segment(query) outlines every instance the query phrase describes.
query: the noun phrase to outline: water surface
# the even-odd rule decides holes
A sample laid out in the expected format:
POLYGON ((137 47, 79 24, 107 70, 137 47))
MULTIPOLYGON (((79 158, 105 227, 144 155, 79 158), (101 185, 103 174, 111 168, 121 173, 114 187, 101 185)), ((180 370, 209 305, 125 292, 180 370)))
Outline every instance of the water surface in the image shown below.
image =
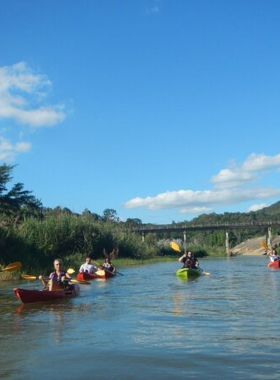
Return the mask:
POLYGON ((42 304, 21 305, 12 292, 13 287, 40 288, 40 282, 29 283, 25 281, 0 283, 0 340, 1 344, 0 367, 0 379, 19 380, 36 380, 42 377, 51 379, 70 380, 86 378, 99 379, 216 379, 220 376, 230 379, 280 379, 280 335, 279 331, 280 271, 265 267, 268 259, 264 256, 245 256, 232 258, 206 259, 200 261, 202 268, 211 274, 187 281, 179 280, 174 273, 181 266, 177 261, 118 269, 124 275, 106 280, 94 280, 90 286, 81 285, 81 296, 72 299, 42 304))

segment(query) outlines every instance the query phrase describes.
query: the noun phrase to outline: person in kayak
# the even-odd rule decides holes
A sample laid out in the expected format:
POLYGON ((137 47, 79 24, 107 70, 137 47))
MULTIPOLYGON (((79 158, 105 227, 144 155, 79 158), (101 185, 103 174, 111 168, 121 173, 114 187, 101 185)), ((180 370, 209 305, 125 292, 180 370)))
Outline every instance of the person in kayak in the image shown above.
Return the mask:
POLYGON ((102 265, 103 268, 108 270, 113 273, 115 273, 116 269, 112 264, 110 258, 108 257, 106 257, 104 263, 102 265))
POLYGON ((47 286, 50 292, 51 291, 59 290, 63 289, 68 286, 69 286, 68 283, 70 279, 71 281, 71 277, 63 268, 63 264, 61 259, 55 259, 54 262, 54 267, 55 271, 50 274, 48 284, 45 278, 41 275, 39 278, 46 289, 47 286))
POLYGON ((188 251, 188 252, 184 254, 184 255, 179 258, 179 261, 183 263, 183 268, 191 268, 198 269, 199 265, 199 264, 198 260, 194 257, 194 255, 192 251, 188 251))
POLYGON ((96 272, 99 268, 93 264, 91 262, 91 257, 87 256, 86 259, 85 263, 81 265, 80 269, 79 270, 80 273, 86 272, 92 274, 96 272))
POLYGON ((269 257, 271 262, 274 262, 280 260, 279 255, 278 257, 277 252, 275 248, 272 248, 270 252, 268 254, 269 257))

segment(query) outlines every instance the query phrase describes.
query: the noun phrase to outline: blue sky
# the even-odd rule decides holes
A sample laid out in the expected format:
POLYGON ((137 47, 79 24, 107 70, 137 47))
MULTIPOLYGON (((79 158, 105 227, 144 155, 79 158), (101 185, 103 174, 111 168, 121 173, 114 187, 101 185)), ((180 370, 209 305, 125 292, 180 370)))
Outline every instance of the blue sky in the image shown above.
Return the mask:
POLYGON ((16 165, 13 172, 14 182, 21 182, 47 207, 66 207, 80 214, 86 209, 101 215, 106 208, 115 209, 120 219, 139 218, 144 223, 164 224, 189 220, 203 213, 245 212, 271 205, 280 199, 279 169, 280 165, 280 2, 276 0, 80 0, 0 0, 0 164, 16 165))

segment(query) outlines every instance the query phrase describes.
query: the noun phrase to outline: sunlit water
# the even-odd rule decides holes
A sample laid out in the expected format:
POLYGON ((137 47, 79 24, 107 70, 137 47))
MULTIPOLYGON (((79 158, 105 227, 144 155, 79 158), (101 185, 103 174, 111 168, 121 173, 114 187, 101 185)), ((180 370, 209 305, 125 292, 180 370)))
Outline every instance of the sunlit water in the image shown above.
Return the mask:
POLYGON ((268 259, 264 256, 242 257, 200 260, 202 268, 211 274, 184 282, 176 277, 175 272, 180 266, 178 261, 118 269, 123 275, 107 280, 94 280, 91 285, 81 285, 81 296, 72 299, 28 306, 21 305, 12 292, 13 287, 41 288, 39 282, 28 283, 24 281, 14 283, 8 282, 0 283, 0 379, 19 380, 36 380, 41 378, 54 380, 93 379, 214 379, 221 377, 228 379, 280 379, 280 335, 279 330, 280 272, 266 267, 268 259))

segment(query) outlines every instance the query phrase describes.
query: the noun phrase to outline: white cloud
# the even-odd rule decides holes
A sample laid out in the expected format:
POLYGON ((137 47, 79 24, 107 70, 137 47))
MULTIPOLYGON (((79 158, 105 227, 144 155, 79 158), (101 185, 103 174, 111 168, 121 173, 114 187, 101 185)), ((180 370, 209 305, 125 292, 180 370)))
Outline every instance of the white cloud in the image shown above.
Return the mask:
POLYGON ((160 9, 160 2, 162 1, 158 0, 153 0, 148 2, 150 3, 148 5, 147 3, 147 8, 146 10, 147 14, 159 13, 160 9))
MULTIPOLYGON (((213 207, 219 206, 239 204, 239 203, 280 197, 280 188, 266 187, 248 187, 249 184, 256 181, 263 172, 280 167, 280 154, 272 157, 258 154, 251 154, 244 162, 241 166, 231 164, 231 167, 223 169, 216 175, 211 178, 214 188, 209 190, 196 191, 190 190, 169 191, 164 193, 159 194, 153 197, 149 196, 145 198, 134 198, 124 203, 124 208, 145 208, 151 210, 176 209, 181 213, 191 213, 196 214, 213 211, 213 207), (247 187, 242 187, 245 183, 247 187)), ((262 203, 259 207, 265 207, 266 203, 262 203)))
MULTIPOLYGON (((52 86, 51 82, 46 75, 34 73, 24 62, 20 62, 15 65, 0 67, 0 121, 9 122, 5 126, 1 126, 0 145, 0 161, 4 161, 9 162, 14 161, 18 154, 28 152, 31 148, 31 143, 20 141, 12 144, 9 139, 5 138, 4 135, 8 135, 11 128, 15 128, 18 125, 24 125, 32 129, 37 128, 54 126, 65 119, 64 105, 54 105, 46 103, 47 97, 52 86)), ((22 130, 18 132, 19 140, 22 136, 22 130)))
POLYGON ((211 182, 217 187, 222 188, 228 188, 237 187, 247 182, 251 182, 255 177, 252 173, 246 172, 239 169, 222 169, 219 173, 211 178, 211 182))
POLYGON ((53 126, 66 118, 63 110, 63 106, 45 104, 39 105, 46 96, 51 84, 50 80, 44 75, 38 74, 34 74, 30 68, 23 62, 10 66, 0 67, 0 119, 10 119, 22 124, 27 125, 34 128, 35 127, 53 126))
POLYGON ((197 213, 197 209, 207 209, 209 212, 214 206, 225 205, 231 205, 237 203, 258 199, 276 197, 280 196, 280 189, 266 188, 260 188, 258 189, 239 189, 239 191, 232 191, 231 189, 211 190, 199 191, 183 190, 163 193, 153 197, 139 198, 133 198, 124 204, 124 208, 138 208, 143 207, 151 210, 168 209, 177 209, 181 212, 187 211, 191 213, 197 213))
POLYGON ((262 171, 273 168, 280 168, 280 154, 273 156, 272 157, 261 154, 257 154, 253 153, 248 158, 243 164, 242 166, 242 170, 247 171, 253 172, 254 171, 262 171))
POLYGON ((0 161, 12 162, 18 154, 28 152, 31 148, 31 144, 26 142, 19 142, 13 145, 7 140, 0 136, 0 161))
POLYGON ((263 204, 257 204, 253 205, 248 208, 247 212, 256 211, 263 209, 263 208, 269 206, 265 203, 261 203, 263 204))
POLYGON ((280 168, 280 154, 271 157, 261 154, 257 154, 253 153, 247 158, 241 166, 231 165, 231 168, 222 169, 219 173, 211 178, 211 181, 215 187, 223 188, 227 188, 238 187, 245 183, 249 183, 256 179, 259 173, 271 169, 276 168, 280 168))

